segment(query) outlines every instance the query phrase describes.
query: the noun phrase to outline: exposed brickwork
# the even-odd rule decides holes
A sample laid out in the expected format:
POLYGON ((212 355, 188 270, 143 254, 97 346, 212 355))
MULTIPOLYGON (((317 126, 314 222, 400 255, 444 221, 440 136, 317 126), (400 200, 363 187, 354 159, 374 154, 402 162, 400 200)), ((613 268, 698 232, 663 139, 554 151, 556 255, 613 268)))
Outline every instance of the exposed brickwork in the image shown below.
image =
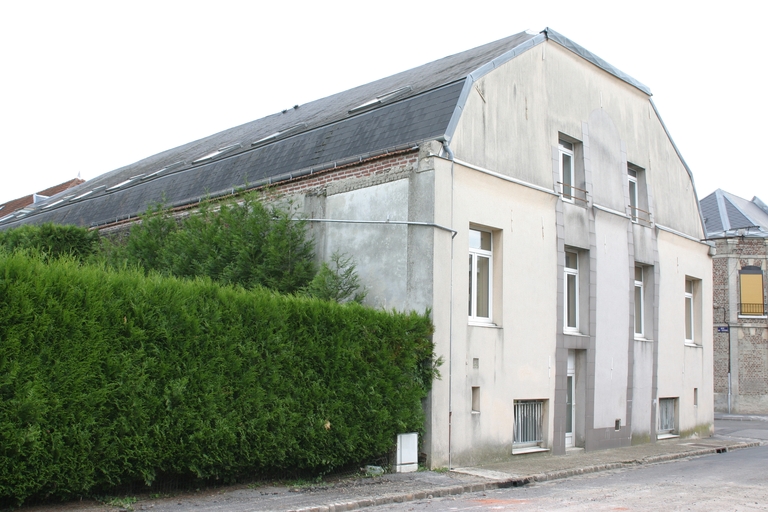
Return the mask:
POLYGON ((729 333, 721 333, 715 332, 714 337, 714 389, 715 393, 727 393, 728 389, 728 384, 727 375, 729 370, 728 359, 728 349, 729 333))
MULTIPOLYGON (((733 351, 738 357, 731 368, 733 373, 738 373, 738 383, 734 382, 735 404, 744 404, 744 411, 737 409, 732 412, 768 413, 768 410, 755 410, 755 404, 763 403, 756 399, 768 398, 768 320, 761 318, 747 318, 739 316, 739 269, 745 266, 758 266, 768 273, 768 240, 760 238, 736 238, 717 240, 717 255, 713 260, 714 378, 714 392, 726 394, 728 390, 729 353, 733 351), (731 333, 719 333, 716 328, 729 326, 731 333)), ((764 276, 764 297, 768 291, 768 276, 764 276)))
POLYGON ((765 328, 742 328, 739 334, 739 391, 742 396, 756 396, 768 394, 768 339, 765 328))
MULTIPOLYGON (((413 152, 381 158, 359 164, 353 164, 308 176, 294 179, 279 183, 269 190, 280 195, 291 195, 301 192, 316 193, 324 189, 332 183, 336 184, 341 181, 372 177, 379 175, 384 179, 380 181, 388 181, 384 178, 384 174, 390 174, 394 171, 409 171, 415 168, 418 160, 418 154, 413 152)), ((366 181, 366 187, 379 183, 374 180, 374 182, 366 181)))
MULTIPOLYGON (((279 196, 292 195, 303 192, 309 194, 325 194, 331 188, 336 193, 404 178, 410 172, 416 169, 418 163, 419 155, 417 150, 405 150, 394 154, 378 156, 358 163, 353 163, 277 183, 267 187, 260 187, 267 199, 279 196)), ((124 237, 130 225, 139 220, 137 217, 116 223, 96 227, 102 234, 120 237, 124 237)), ((185 215, 188 211, 196 209, 198 204, 194 204, 174 209, 175 214, 179 216, 185 215)), ((220 198, 221 201, 232 199, 234 195, 220 198)))

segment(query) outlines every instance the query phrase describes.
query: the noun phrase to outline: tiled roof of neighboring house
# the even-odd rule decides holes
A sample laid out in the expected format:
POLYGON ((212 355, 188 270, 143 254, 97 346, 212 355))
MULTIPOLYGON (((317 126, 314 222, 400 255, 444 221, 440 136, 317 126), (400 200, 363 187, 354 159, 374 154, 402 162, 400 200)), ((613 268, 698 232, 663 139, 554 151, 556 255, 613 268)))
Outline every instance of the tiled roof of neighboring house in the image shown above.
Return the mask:
POLYGON ((472 83, 497 67, 549 38, 608 72, 650 95, 646 87, 551 29, 539 33, 524 32, 387 77, 343 92, 283 111, 163 152, 90 180, 72 191, 74 196, 42 206, 21 219, 15 218, 0 220, 0 228, 27 222, 50 222, 94 226, 134 217, 160 201, 171 206, 192 204, 206 197, 215 197, 237 189, 275 183, 379 154, 410 148, 429 140, 450 141, 472 83))
POLYGON ((84 179, 76 178, 48 188, 32 194, 28 195, 0 204, 0 218, 4 217, 9 214, 22 209, 37 202, 53 196, 85 182, 84 179))
POLYGON ((738 236, 757 237, 768 237, 768 207, 759 198, 755 197, 750 201, 719 189, 701 200, 700 203, 708 239, 738 236))

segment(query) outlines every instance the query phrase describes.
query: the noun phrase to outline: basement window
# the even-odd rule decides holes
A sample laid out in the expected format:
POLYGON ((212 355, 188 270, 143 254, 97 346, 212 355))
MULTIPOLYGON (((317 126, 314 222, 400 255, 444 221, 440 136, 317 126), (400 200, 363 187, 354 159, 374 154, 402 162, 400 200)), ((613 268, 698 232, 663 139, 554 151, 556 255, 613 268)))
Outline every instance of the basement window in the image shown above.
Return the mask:
POLYGON ((404 95, 412 91, 412 86, 406 86, 394 90, 368 101, 349 110, 348 109, 348 114, 352 114, 364 111, 386 103, 404 95))
POLYGON ((222 147, 195 160, 191 163, 195 164, 207 161, 218 157, 222 155, 233 151, 242 147, 243 146, 240 143, 234 144, 222 147))

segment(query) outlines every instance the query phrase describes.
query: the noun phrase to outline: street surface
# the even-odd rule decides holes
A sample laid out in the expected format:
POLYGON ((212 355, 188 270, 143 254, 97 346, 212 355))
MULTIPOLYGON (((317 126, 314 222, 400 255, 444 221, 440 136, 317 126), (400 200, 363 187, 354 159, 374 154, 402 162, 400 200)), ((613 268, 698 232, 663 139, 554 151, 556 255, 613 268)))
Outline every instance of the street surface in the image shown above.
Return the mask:
POLYGON ((511 488, 452 497, 375 507, 371 511, 468 511, 472 510, 557 511, 613 511, 617 510, 646 511, 688 510, 693 511, 768 511, 768 445, 756 448, 630 469, 624 469, 535 484, 520 488, 511 488))
MULTIPOLYGON (((712 441, 728 444, 763 442, 762 446, 656 464, 626 465, 622 468, 530 484, 523 487, 493 490, 365 508, 372 511, 441 511, 445 510, 584 511, 596 512, 614 510, 651 511, 683 510, 688 511, 768 511, 768 416, 739 416, 717 415, 715 423, 715 436, 710 439, 688 439, 678 441, 695 449, 712 446, 712 441)), ((489 481, 483 478, 460 473, 419 472, 406 474, 389 474, 379 478, 342 481, 327 487, 323 484, 309 488, 270 487, 261 485, 224 487, 161 497, 138 496, 129 501, 108 503, 88 500, 21 508, 22 512, 97 512, 127 510, 161 512, 252 512, 258 510, 285 510, 309 508, 353 501, 362 496, 404 495, 420 489, 435 489, 441 486, 489 481)))

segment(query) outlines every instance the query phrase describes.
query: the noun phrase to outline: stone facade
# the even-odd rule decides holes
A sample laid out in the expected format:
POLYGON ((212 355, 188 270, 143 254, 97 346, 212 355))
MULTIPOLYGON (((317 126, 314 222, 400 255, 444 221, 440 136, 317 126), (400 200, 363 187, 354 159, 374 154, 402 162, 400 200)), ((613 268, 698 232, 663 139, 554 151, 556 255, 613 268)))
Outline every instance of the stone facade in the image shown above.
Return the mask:
MULTIPOLYGON (((739 270, 746 266, 755 266, 765 270, 768 266, 768 238, 731 237, 716 240, 717 253, 713 261, 714 375, 715 411, 750 414, 768 414, 768 319, 764 316, 745 316, 739 314, 739 270)), ((768 291, 764 280, 764 298, 768 291)))

